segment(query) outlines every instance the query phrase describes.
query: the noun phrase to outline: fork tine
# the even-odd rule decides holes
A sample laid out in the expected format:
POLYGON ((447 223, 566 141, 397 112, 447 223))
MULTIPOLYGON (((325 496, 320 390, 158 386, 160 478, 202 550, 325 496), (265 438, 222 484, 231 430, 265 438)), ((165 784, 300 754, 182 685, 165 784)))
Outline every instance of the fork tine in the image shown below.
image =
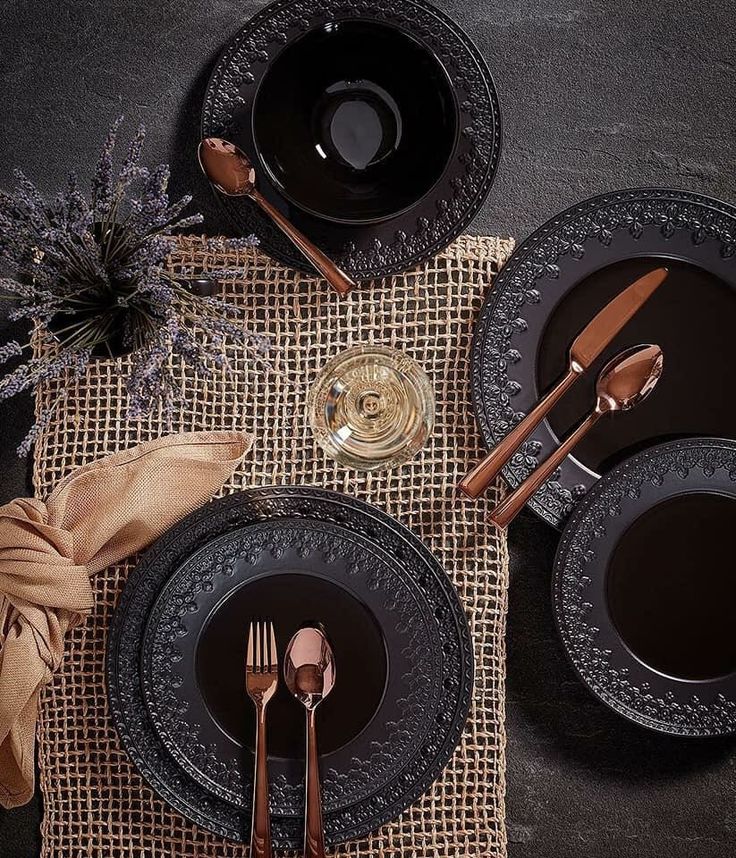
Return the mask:
POLYGON ((270 629, 270 660, 269 664, 271 672, 276 672, 278 669, 278 654, 276 646, 274 626, 272 621, 269 623, 270 629))
POLYGON ((252 621, 249 626, 246 661, 246 671, 253 671, 254 667, 254 663, 253 632, 254 634, 253 626, 252 621))
POLYGON ((257 673, 263 673, 263 639, 261 627, 261 622, 256 622, 256 655, 257 673))

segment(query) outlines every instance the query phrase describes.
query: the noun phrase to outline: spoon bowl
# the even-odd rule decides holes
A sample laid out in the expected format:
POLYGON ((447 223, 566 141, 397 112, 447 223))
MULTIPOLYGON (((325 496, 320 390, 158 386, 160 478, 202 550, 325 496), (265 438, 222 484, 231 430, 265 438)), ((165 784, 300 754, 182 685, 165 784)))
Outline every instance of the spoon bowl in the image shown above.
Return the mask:
POLYGON ((201 141, 198 147, 198 158, 201 169, 218 191, 228 196, 248 196, 256 189, 256 177, 255 170, 247 156, 241 149, 234 144, 221 138, 211 137, 201 141))
POLYGON ((202 140, 198 147, 198 158, 201 169, 215 188, 226 196, 235 197, 246 197, 252 200, 294 244, 339 294, 344 296, 355 287, 355 283, 331 260, 291 223, 282 212, 260 193, 256 185, 256 172, 248 156, 236 144, 218 137, 209 137, 202 140))
POLYGON ((289 644, 285 655, 284 678, 289 692, 308 709, 313 709, 329 695, 335 683, 335 665, 332 650, 323 631, 314 627, 304 627, 296 632, 289 644))
POLYGON ((625 350, 617 355, 604 366, 598 377, 596 386, 597 404, 596 408, 601 414, 610 411, 628 411, 648 397, 655 387, 662 373, 663 365, 663 354, 659 345, 640 345, 625 350))

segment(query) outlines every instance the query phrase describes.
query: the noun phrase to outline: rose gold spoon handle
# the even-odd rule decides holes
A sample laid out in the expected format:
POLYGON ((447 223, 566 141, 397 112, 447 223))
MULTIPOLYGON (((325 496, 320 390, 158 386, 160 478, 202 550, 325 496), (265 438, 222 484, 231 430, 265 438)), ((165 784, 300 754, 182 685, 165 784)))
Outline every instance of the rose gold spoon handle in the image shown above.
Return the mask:
POLYGON ((290 641, 284 660, 284 677, 287 688, 306 707, 306 778, 304 858, 324 858, 324 837, 315 713, 316 708, 331 691, 335 681, 335 662, 334 655, 322 628, 306 626, 298 630, 290 641))
POLYGON ((322 814, 321 795, 315 717, 315 709, 309 709, 306 714, 307 724, 306 796, 304 858, 324 858, 325 852, 322 814))
POLYGON ((528 501, 561 464, 576 445, 595 424, 605 411, 600 411, 596 409, 573 432, 542 464, 538 466, 526 480, 514 491, 505 498, 494 510, 489 518, 500 527, 507 527, 528 501))
POLYGON ((329 258, 308 239, 275 207, 254 187, 248 195, 272 220, 314 266, 340 295, 346 295, 355 287, 355 283, 329 258))
POLYGON ((582 368, 573 363, 565 375, 514 428, 498 445, 491 450, 483 460, 458 483, 458 489, 470 498, 477 498, 492 483, 515 452, 547 415, 558 401, 582 373, 582 368))

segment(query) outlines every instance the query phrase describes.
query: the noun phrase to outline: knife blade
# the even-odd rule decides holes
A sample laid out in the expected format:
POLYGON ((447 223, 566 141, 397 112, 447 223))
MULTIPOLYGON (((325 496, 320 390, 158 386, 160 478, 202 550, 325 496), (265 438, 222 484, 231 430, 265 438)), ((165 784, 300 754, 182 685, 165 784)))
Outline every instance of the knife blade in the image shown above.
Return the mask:
POLYGON ((570 358, 585 371, 590 366, 667 277, 669 270, 665 267, 660 267, 639 278, 622 291, 597 313, 573 342, 570 348, 570 358))

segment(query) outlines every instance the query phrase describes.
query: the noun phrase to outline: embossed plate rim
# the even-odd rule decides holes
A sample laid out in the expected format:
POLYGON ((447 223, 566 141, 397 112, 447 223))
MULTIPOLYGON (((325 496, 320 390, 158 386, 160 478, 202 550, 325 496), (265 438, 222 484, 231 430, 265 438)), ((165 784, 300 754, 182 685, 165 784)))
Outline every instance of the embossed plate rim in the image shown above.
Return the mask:
MULTIPOLYGON (((269 533, 280 527, 291 532, 298 530, 318 532, 325 539, 352 544, 360 552, 367 569, 366 555, 372 555, 384 570, 394 570, 390 593, 395 594, 400 581, 406 596, 415 608, 414 613, 422 618, 428 657, 432 652, 437 672, 435 688, 426 690, 433 706, 416 726, 421 732, 410 737, 413 744, 407 750, 403 734, 410 729, 405 719, 406 712, 385 711, 400 705, 406 695, 404 709, 420 705, 406 684, 396 687, 401 678, 396 672, 398 662, 408 658, 403 651, 408 642, 394 642, 403 652, 388 657, 395 662, 384 696, 371 721, 356 739, 358 747, 345 746, 338 751, 339 757, 363 753, 380 739, 377 718, 381 714, 392 723, 400 716, 403 750, 398 746, 391 750, 395 759, 401 753, 401 766, 383 770, 380 784, 364 783, 357 793, 341 799, 339 783, 333 786, 334 797, 330 796, 333 768, 338 762, 330 758, 322 783, 324 810, 327 814, 367 800, 379 790, 384 790, 409 767, 413 758, 426 741, 442 698, 442 686, 447 668, 440 651, 442 639, 432 632, 436 620, 429 616, 429 606, 411 574, 397 572, 396 559, 359 533, 332 523, 302 518, 281 518, 274 520, 250 524, 215 537, 196 551, 171 573, 150 611, 142 644, 142 676, 143 694, 154 725, 168 751, 185 771, 210 792, 249 813, 252 787, 249 771, 244 782, 239 779, 230 786, 223 784, 221 768, 227 760, 215 758, 201 765, 199 760, 189 759, 172 732, 163 701, 159 700, 166 678, 159 669, 154 674, 153 659, 162 642, 160 632, 163 615, 169 612, 172 600, 181 595, 188 582, 195 588, 194 571, 218 550, 237 540, 269 533), (386 697, 393 690, 397 696, 386 697)), ((380 626, 385 643, 389 650, 394 630, 382 624, 379 615, 399 608, 376 604, 387 597, 387 588, 376 589, 364 582, 362 587, 356 586, 351 573, 346 576, 336 573, 335 584, 351 594, 368 608, 380 626)), ((275 815, 302 817, 303 781, 285 785, 281 801, 286 802, 289 793, 291 806, 276 804, 278 763, 271 761, 271 809, 275 815)), ((220 602, 250 579, 229 577, 230 583, 224 580, 207 595, 199 594, 212 608, 212 598, 220 602)), ((336 771, 338 780, 354 773, 336 771)), ((366 572, 361 565, 360 577, 365 579, 366 572)), ((187 648, 197 646, 190 637, 187 648)), ((391 736, 384 736, 384 743, 392 741, 391 736)), ((190 617, 195 613, 190 607, 186 615, 190 617)), ((218 571, 213 574, 213 579, 224 573, 218 571)), ((196 638, 198 631, 189 632, 196 638)))

